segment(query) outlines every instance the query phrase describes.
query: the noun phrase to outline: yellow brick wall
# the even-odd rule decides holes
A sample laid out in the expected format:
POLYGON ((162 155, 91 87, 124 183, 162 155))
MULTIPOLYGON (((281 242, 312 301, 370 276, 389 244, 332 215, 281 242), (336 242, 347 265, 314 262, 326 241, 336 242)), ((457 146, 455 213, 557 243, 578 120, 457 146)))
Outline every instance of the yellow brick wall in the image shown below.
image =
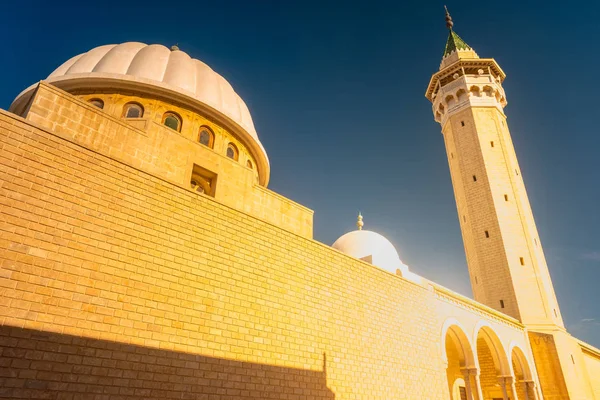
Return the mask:
POLYGON ((529 332, 529 336, 531 341, 532 352, 534 357, 543 396, 545 400, 569 399, 568 393, 563 375, 562 368, 559 361, 558 354, 554 338, 551 334, 529 332))
POLYGON ((107 94, 92 96, 82 95, 82 100, 50 85, 41 83, 36 92, 26 116, 27 120, 51 130, 62 137, 123 162, 135 168, 188 188, 194 163, 217 174, 215 198, 225 204, 306 237, 312 237, 313 211, 274 193, 256 183, 256 171, 246 167, 246 160, 251 158, 244 146, 225 130, 211 120, 176 106, 167 104, 159 100, 139 98, 133 95, 107 94), (145 120, 131 124, 118 117, 127 101, 137 101, 143 103, 147 112, 145 120), (160 124, 162 115, 169 109, 185 117, 181 134, 160 124), (204 124, 212 128, 216 135, 214 151, 197 142, 197 130, 204 124), (234 141, 240 151, 240 161, 234 161, 224 156, 228 141, 234 141), (101 110, 83 100, 98 96, 105 100, 106 110, 101 110))
POLYGON ((6 114, 0 112, 0 315, 2 396, 19 398, 59 394, 61 399, 103 398, 110 395, 125 398, 209 398, 350 399, 448 399, 448 388, 439 348, 442 319, 438 316, 434 292, 317 243, 254 218, 211 199, 155 177, 64 140, 6 114))
POLYGON ((582 356, 583 354, 584 363, 587 373, 588 378, 593 392, 593 399, 600 400, 600 355, 595 353, 589 352, 584 350, 582 356))

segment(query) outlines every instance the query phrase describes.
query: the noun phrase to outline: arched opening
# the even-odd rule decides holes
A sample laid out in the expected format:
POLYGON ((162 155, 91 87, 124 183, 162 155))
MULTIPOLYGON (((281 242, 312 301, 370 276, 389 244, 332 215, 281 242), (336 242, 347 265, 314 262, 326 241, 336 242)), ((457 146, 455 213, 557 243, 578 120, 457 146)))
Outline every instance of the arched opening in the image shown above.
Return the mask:
POLYGON ((465 90, 463 89, 459 89, 456 94, 458 101, 459 102, 463 101, 465 99, 467 94, 465 90))
POLYGON ((450 109, 456 102, 455 98, 451 95, 447 95, 449 96, 446 96, 445 101, 447 105, 448 108, 450 109))
POLYGON ((124 106, 123 113, 123 117, 128 118, 142 118, 144 113, 144 109, 139 103, 135 103, 131 102, 133 103, 128 103, 124 106))
POLYGON ((253 169, 253 164, 251 160, 247 160, 246 166, 251 169, 253 169))
POLYGON ((198 140, 199 142, 200 143, 210 148, 214 148, 214 136, 213 132, 207 127, 203 126, 200 129, 198 140))
POLYGON ((473 86, 470 88, 470 92, 472 96, 476 96, 479 97, 480 95, 480 90, 478 86, 473 86))
POLYGON ((227 157, 232 159, 236 161, 239 159, 239 153, 237 148, 233 143, 229 143, 227 149, 226 153, 227 157))
POLYGON ((536 399, 535 392, 535 387, 530 368, 526 358, 522 350, 518 347, 514 347, 511 352, 511 360, 513 371, 513 375, 515 379, 515 387, 518 400, 532 400, 536 399))
POLYGON ((182 124, 182 121, 180 116, 173 112, 166 112, 163 116, 162 121, 163 125, 164 125, 178 132, 180 132, 182 124))
POLYGON ((510 398, 514 400, 511 394, 510 381, 510 372, 505 351, 497 335, 490 327, 484 326, 478 331, 476 343, 477 355, 480 377, 480 381, 481 391, 484 399, 501 399, 510 398))
POLYGON ((483 91, 485 95, 485 96, 489 97, 493 97, 494 95, 494 89, 492 87, 488 86, 484 86, 483 91))
POLYGON ((470 343, 464 331, 457 325, 450 325, 446 331, 444 337, 445 355, 447 362, 446 375, 447 373, 448 388, 451 400, 474 400, 473 394, 472 373, 475 369, 472 348, 470 343))
POLYGON ((104 101, 100 99, 96 98, 92 99, 91 98, 88 102, 92 105, 99 108, 99 109, 103 109, 104 107, 104 101))

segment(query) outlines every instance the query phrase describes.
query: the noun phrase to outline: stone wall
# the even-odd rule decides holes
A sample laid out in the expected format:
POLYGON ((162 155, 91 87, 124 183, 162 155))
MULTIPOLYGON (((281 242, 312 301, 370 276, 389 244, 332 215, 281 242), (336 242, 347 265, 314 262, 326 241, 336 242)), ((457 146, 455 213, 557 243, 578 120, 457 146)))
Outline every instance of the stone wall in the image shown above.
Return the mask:
MULTIPOLYGON (((115 117, 108 104, 106 112, 53 86, 42 82, 37 89, 24 118, 68 140, 125 163, 132 167, 162 178, 188 189, 194 163, 217 175, 215 198, 223 203, 295 233, 307 237, 312 237, 313 221, 313 211, 256 184, 256 172, 246 167, 246 151, 241 143, 236 142, 241 152, 240 161, 231 160, 224 155, 225 145, 219 140, 214 144, 220 147, 214 151, 198 143, 191 130, 179 133, 156 122, 152 118, 160 120, 160 113, 167 109, 175 111, 191 120, 191 113, 175 106, 167 105, 159 100, 152 100, 153 108, 161 112, 148 113, 150 119, 136 120, 131 123, 124 119, 115 117)), ((208 120, 195 115, 197 127, 203 124, 211 126, 219 135, 233 140, 231 135, 208 120)), ((142 102, 139 97, 131 96, 119 96, 119 104, 134 101, 142 102)), ((150 110, 151 105, 144 103, 150 110)))
POLYGON ((584 363, 587 374, 593 394, 593 399, 600 400, 600 353, 590 350, 586 350, 584 347, 582 354, 584 359, 584 363))
POLYGON ((0 113, 0 295, 1 395, 9 398, 48 397, 59 399, 103 399, 111 395, 126 399, 209 398, 345 399, 358 398, 381 399, 447 399, 448 389, 439 351, 441 321, 436 314, 436 299, 433 291, 229 207, 211 199, 74 144, 11 115, 0 113))

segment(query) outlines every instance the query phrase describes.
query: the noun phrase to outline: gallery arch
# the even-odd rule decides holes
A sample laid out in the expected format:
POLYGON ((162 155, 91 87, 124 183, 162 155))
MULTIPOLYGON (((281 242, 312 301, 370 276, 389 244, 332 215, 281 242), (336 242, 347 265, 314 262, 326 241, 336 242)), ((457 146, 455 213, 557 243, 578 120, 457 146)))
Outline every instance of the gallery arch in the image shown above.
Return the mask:
POLYGON ((475 369, 472 347, 463 329, 457 325, 450 325, 445 331, 444 340, 445 352, 445 356, 447 363, 446 371, 448 382, 448 388, 450 392, 450 398, 453 400, 473 400, 473 390, 472 373, 475 369))

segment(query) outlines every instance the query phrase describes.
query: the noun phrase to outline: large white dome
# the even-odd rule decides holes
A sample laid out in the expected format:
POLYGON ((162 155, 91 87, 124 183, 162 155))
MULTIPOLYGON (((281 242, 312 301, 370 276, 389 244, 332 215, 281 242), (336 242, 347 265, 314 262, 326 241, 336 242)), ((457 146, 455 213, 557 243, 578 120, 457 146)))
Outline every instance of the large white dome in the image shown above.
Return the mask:
POLYGON ((342 252, 355 258, 361 259, 395 274, 399 268, 403 273, 408 272, 408 267, 403 264, 395 248, 390 241, 378 233, 366 230, 357 230, 345 234, 338 239, 332 246, 334 248, 342 252))
MULTIPOLYGON (((69 59, 48 76, 45 81, 67 91, 86 89, 128 89, 145 92, 169 98, 179 102, 189 103, 201 108, 209 115, 221 120, 233 129, 244 143, 253 149, 259 163, 264 165, 268 180, 268 158, 256 132, 248 107, 225 79, 200 60, 194 59, 175 46, 171 49, 157 44, 149 45, 137 42, 129 42, 121 44, 100 46, 69 59)), ((32 85, 18 96, 10 107, 14 113, 25 106, 36 85, 32 85)))
POLYGON ((235 92, 231 85, 221 76, 200 60, 191 58, 188 54, 176 48, 172 50, 162 45, 149 45, 137 42, 128 42, 122 44, 101 46, 69 59, 48 76, 47 81, 51 82, 67 78, 74 78, 82 75, 104 77, 108 75, 123 75, 130 79, 139 80, 173 88, 181 93, 186 94, 216 109, 236 122, 256 139, 258 139, 250 113, 245 103, 235 92))

